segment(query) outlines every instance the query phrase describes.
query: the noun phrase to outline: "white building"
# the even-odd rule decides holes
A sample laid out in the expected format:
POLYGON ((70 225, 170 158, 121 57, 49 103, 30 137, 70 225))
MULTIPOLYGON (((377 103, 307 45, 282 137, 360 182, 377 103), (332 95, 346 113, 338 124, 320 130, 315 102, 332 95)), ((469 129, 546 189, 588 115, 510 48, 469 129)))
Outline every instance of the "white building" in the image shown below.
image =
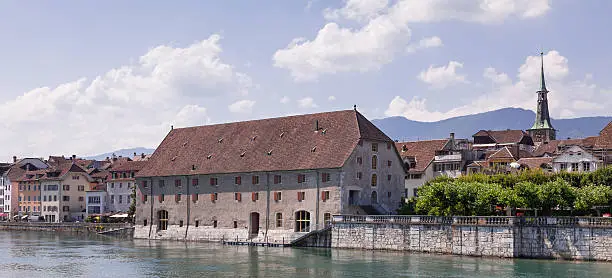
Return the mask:
POLYGON ((555 157, 552 162, 554 172, 560 172, 564 171, 571 172, 590 172, 594 171, 601 165, 602 161, 598 159, 590 153, 585 150, 579 146, 572 146, 555 157))
POLYGON ((107 192, 103 190, 92 190, 86 192, 86 217, 87 217, 93 214, 101 214, 107 212, 107 192))

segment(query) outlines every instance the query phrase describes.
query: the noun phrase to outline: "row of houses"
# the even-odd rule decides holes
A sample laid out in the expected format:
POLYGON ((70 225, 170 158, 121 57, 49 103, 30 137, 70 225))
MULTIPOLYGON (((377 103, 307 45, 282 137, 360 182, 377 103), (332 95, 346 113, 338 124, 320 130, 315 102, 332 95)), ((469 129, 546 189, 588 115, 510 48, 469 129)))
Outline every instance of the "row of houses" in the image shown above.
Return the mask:
POLYGON ((63 156, 51 156, 47 159, 37 158, 21 158, 13 157, 13 162, 0 164, 0 219, 13 221, 19 220, 55 222, 63 222, 82 221, 89 215, 126 213, 132 201, 131 195, 135 185, 135 173, 142 168, 149 156, 143 154, 139 155, 134 154, 134 158, 122 157, 114 157, 99 161, 78 158, 74 155, 67 158, 63 156))
POLYGON ((612 121, 600 131, 599 135, 585 138, 558 140, 546 140, 536 143, 529 133, 521 130, 481 130, 474 134, 472 140, 464 139, 455 139, 452 133, 447 139, 406 142, 397 142, 396 146, 408 170, 405 196, 410 197, 417 196, 417 189, 428 181, 438 176, 456 177, 462 175, 477 173, 493 174, 514 172, 523 169, 541 169, 548 172, 592 172, 603 166, 612 165, 612 121))

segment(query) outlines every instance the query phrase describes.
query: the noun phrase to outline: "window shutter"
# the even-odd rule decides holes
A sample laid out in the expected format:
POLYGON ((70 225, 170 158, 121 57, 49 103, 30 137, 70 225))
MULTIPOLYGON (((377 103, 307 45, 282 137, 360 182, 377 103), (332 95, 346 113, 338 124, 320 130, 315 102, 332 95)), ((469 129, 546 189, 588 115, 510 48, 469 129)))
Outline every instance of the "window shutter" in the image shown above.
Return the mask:
POLYGON ((322 201, 325 201, 326 200, 325 195, 325 191, 322 191, 321 193, 321 197, 322 201))
POLYGON ((192 194, 192 201, 195 203, 197 201, 198 197, 198 195, 196 194, 192 194))
POLYGON ((237 193, 237 201, 241 201, 241 193, 237 193))
POLYGON ((163 196, 161 195, 158 196, 158 201, 161 203, 163 200, 163 196))
POLYGON ((211 193, 210 196, 211 201, 215 202, 213 201, 215 201, 215 197, 214 193, 211 193))
POLYGON ((256 201, 256 193, 254 192, 252 192, 252 201, 256 201))
POLYGON ((143 193, 141 196, 141 200, 144 204, 145 200, 145 196, 143 193))

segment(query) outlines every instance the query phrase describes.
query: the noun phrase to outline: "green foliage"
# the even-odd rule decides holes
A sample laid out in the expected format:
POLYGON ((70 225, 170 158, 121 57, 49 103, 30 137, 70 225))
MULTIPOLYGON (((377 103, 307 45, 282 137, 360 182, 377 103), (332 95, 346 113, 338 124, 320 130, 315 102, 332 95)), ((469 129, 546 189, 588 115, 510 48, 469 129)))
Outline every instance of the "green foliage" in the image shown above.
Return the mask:
POLYGON ((608 186, 596 185, 588 185, 590 186, 585 186, 576 190, 576 197, 574 205, 575 209, 581 211, 587 211, 591 210, 594 206, 601 206, 608 205, 612 200, 612 188, 608 186))
POLYGON ((564 208, 572 206, 574 204, 575 196, 575 189, 568 182, 560 178, 556 180, 548 182, 538 186, 537 194, 538 200, 539 198, 540 207, 545 215, 550 215, 552 209, 557 207, 564 208))
POLYGON ((398 214, 401 215, 415 215, 416 213, 416 197, 412 197, 412 198, 406 200, 398 210, 398 214))
POLYGON ((444 216, 461 215, 490 215, 494 214, 494 208, 499 202, 500 195, 502 188, 500 185, 480 182, 466 182, 454 180, 450 182, 440 182, 432 183, 419 189, 419 196, 416 203, 416 212, 423 214, 444 216))

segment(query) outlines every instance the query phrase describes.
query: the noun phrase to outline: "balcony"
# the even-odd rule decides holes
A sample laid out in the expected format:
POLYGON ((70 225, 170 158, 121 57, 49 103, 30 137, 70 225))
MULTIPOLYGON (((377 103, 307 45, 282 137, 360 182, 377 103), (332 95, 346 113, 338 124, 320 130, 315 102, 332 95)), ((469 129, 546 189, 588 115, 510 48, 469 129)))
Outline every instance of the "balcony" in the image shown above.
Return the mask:
POLYGON ((457 161, 461 161, 462 159, 462 155, 460 154, 449 154, 447 155, 437 155, 434 157, 434 161, 437 162, 444 162, 457 161))

